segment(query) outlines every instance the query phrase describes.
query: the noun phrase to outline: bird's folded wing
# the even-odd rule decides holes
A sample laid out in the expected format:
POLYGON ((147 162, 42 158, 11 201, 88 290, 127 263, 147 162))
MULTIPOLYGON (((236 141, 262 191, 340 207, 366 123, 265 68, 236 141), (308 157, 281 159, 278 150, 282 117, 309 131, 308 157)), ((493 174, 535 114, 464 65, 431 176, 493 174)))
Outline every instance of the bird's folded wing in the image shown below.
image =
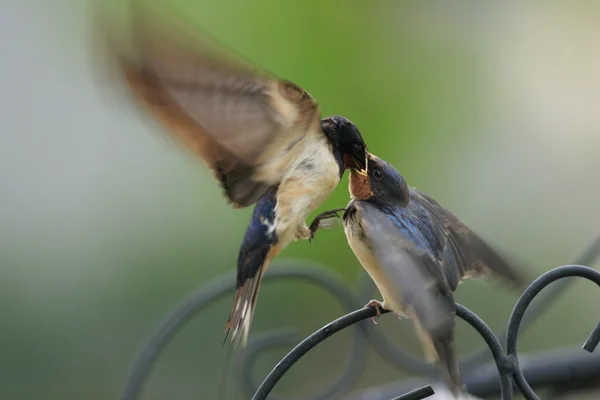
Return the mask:
POLYGON ((430 212, 433 218, 438 219, 443 227, 447 243, 447 250, 452 252, 453 257, 447 257, 451 262, 443 263, 444 273, 448 280, 457 284, 463 277, 474 276, 494 276, 521 287, 526 286, 528 282, 524 274, 512 265, 489 244, 464 224, 453 214, 427 195, 415 189, 411 189, 411 201, 417 201, 430 212))
POLYGON ((439 265, 430 255, 419 249, 408 239, 404 237, 402 233, 393 222, 389 220, 385 214, 369 203, 361 202, 357 207, 361 217, 361 223, 372 249, 374 255, 391 285, 395 289, 398 300, 407 307, 411 308, 418 319, 419 324, 428 332, 440 335, 445 331, 453 328, 455 305, 452 293, 443 275, 439 265))
POLYGON ((320 111, 316 102, 306 91, 292 83, 278 79, 266 71, 251 66, 248 62, 221 47, 206 35, 192 35, 164 19, 160 20, 152 13, 137 6, 132 8, 127 41, 118 40, 110 24, 103 20, 97 33, 101 35, 110 64, 137 101, 143 104, 164 127, 203 159, 215 172, 231 202, 238 206, 247 206, 254 203, 270 187, 278 184, 305 137, 320 132, 320 111))

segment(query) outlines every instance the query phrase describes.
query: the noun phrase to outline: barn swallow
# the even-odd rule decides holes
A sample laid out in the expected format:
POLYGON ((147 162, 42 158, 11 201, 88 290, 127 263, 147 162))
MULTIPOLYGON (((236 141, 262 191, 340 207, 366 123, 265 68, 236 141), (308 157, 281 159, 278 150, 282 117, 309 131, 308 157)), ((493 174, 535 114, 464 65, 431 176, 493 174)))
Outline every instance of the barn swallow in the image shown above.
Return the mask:
POLYGON ((108 53, 131 94, 172 134, 200 156, 213 172, 229 202, 236 208, 255 206, 239 252, 236 289, 232 310, 226 325, 227 336, 231 330, 234 346, 241 342, 245 347, 262 278, 272 259, 294 240, 311 238, 311 232, 305 221, 308 215, 323 203, 337 186, 347 168, 363 170, 366 166, 367 149, 360 132, 354 123, 340 115, 322 119, 319 105, 308 92, 292 82, 280 79, 262 69, 253 68, 246 61, 220 49, 208 40, 199 38, 187 45, 183 33, 148 16, 133 13, 133 48, 129 50, 108 40, 108 53))
POLYGON ((424 348, 426 359, 430 362, 438 362, 450 389, 457 395, 462 389, 462 381, 454 343, 455 320, 455 305, 453 293, 463 278, 492 275, 523 287, 526 283, 522 276, 483 240, 451 213, 426 194, 408 186, 401 174, 390 164, 369 153, 367 165, 367 174, 351 172, 349 185, 351 198, 342 216, 345 233, 349 244, 357 258, 375 283, 384 301, 371 300, 366 306, 376 307, 379 315, 382 309, 391 311, 397 316, 411 319, 424 348))

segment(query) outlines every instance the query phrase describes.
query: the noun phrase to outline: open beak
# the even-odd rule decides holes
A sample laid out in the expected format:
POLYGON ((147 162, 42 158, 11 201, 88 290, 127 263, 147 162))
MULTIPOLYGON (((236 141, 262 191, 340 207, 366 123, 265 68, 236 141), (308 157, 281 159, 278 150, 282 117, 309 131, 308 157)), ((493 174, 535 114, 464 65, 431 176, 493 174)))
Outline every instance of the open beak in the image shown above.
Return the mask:
POLYGON ((365 176, 369 175, 368 174, 368 170, 367 168, 368 164, 368 152, 365 148, 364 159, 361 159, 355 156, 352 156, 352 164, 354 164, 350 167, 359 174, 365 176))
POLYGON ((368 173, 366 169, 354 168, 352 168, 354 171, 361 175, 366 177, 367 175, 368 177, 368 173))

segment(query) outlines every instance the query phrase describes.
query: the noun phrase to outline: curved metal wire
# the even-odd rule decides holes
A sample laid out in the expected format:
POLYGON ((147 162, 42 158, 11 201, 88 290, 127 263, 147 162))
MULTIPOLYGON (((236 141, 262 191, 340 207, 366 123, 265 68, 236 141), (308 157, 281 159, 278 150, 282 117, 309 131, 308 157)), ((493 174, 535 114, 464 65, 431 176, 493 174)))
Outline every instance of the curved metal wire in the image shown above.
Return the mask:
MULTIPOLYGON (((556 268, 544 274, 534 281, 524 292, 517 302, 511 314, 508 325, 507 346, 507 353, 514 363, 513 378, 523 396, 527 399, 540 400, 528 383, 518 365, 517 340, 520 326, 527 309, 537 294, 541 292, 544 288, 553 282, 567 277, 574 276, 582 277, 590 280, 600 286, 600 272, 584 266, 578 265, 571 265, 556 268)), ((596 340, 600 334, 598 331, 600 322, 595 328, 583 347, 593 350, 597 344, 596 340)))
POLYGON ((417 400, 426 398, 431 396, 435 393, 434 392, 433 388, 429 385, 416 389, 401 396, 395 398, 392 400, 417 400))
MULTIPOLYGON (((376 309, 372 307, 365 307, 346 315, 324 326, 305 339, 287 354, 267 376, 254 395, 251 400, 265 400, 277 383, 290 368, 303 356, 323 341, 343 329, 359 322, 376 316, 376 309)), ((498 370, 501 375, 501 387, 502 399, 512 399, 512 390, 510 377, 505 374, 506 362, 502 346, 490 328, 475 314, 464 306, 457 304, 456 314, 475 328, 479 334, 483 337, 497 364, 498 370)), ((428 397, 434 393, 430 385, 402 395, 400 398, 421 399, 428 397)), ((389 311, 383 311, 383 315, 389 311)))
MULTIPOLYGON (((367 333, 371 344, 377 353, 390 364, 399 369, 421 375, 435 375, 435 369, 421 358, 415 357, 393 342, 380 330, 368 326, 367 333)), ((524 318, 521 324, 523 329, 527 328, 536 320, 554 303, 573 281, 571 278, 557 282, 537 298, 524 318)), ((488 360, 490 356, 487 347, 483 345, 461 358, 461 370, 467 373, 475 369, 488 360)), ((589 244, 575 259, 573 264, 582 265, 592 265, 600 256, 600 235, 589 244)), ((376 287, 368 275, 364 275, 361 285, 360 298, 364 299, 370 298, 376 287)), ((501 342, 506 341, 507 331, 505 330, 496 335, 501 342)))
MULTIPOLYGON (((583 277, 593 281, 600 287, 600 272, 588 267, 577 265, 568 265, 555 268, 542 275, 527 287, 517 302, 510 316, 507 332, 507 355, 505 355, 499 340, 493 332, 481 318, 460 304, 456 304, 456 314, 476 329, 485 341, 494 358, 499 375, 502 400, 511 400, 513 396, 511 376, 525 399, 530 400, 540 400, 527 381, 519 365, 517 350, 517 338, 520 326, 527 309, 537 294, 554 281, 571 276, 583 277)), ((365 307, 344 316, 323 327, 308 337, 298 345, 283 358, 265 379, 252 398, 252 400, 265 400, 280 379, 301 357, 324 340, 343 329, 368 318, 374 317, 377 311, 373 308, 365 307)), ((600 321, 586 340, 583 348, 589 351, 594 349, 600 339, 600 321)), ((419 393, 413 399, 422 399, 429 395, 423 396, 419 393)), ((552 380, 547 380, 546 384, 551 384, 552 380)))
MULTIPOLYGON (((250 397, 257 391, 258 383, 252 380, 252 375, 248 372, 253 370, 253 364, 258 356, 269 349, 286 345, 291 346, 298 342, 290 327, 264 333, 258 337, 255 335, 250 338, 245 351, 245 357, 241 360, 238 370, 238 380, 241 384, 244 392, 250 397)), ((331 382, 321 393, 311 396, 310 400, 328 400, 338 393, 342 393, 350 389, 363 373, 367 356, 367 347, 365 343, 367 324, 359 324, 360 329, 353 332, 353 341, 350 353, 344 366, 336 379, 331 382)), ((331 296, 338 300, 346 312, 350 312, 360 307, 354 294, 345 285, 340 277, 324 275, 324 265, 318 269, 301 272, 306 268, 301 266, 297 266, 302 269, 299 274, 295 274, 296 280, 304 280, 312 284, 326 289, 331 296)), ((289 269, 290 266, 281 265, 281 269, 289 269)), ((271 399, 276 400, 282 398, 272 395, 271 399)), ((304 395, 301 399, 308 399, 304 395)))
MULTIPOLYGON (((166 316, 141 349, 132 366, 121 397, 125 400, 137 399, 148 375, 161 352, 181 329, 196 315, 214 301, 235 290, 235 281, 233 271, 205 284, 185 299, 166 316)), ((344 393, 350 389, 363 372, 367 350, 367 344, 371 344, 380 355, 394 366, 416 373, 432 377, 437 375, 434 368, 420 359, 406 352, 395 345, 379 330, 369 323, 361 322, 354 334, 351 354, 337 379, 320 393, 309 399, 318 400, 330 398, 334 393, 344 393)), ((286 278, 302 280, 327 290, 342 306, 345 311, 349 312, 362 306, 354 293, 346 287, 342 279, 324 266, 315 262, 281 261, 275 263, 281 265, 271 269, 264 275, 265 282, 286 278)), ((256 336, 251 336, 246 351, 237 371, 243 391, 250 397, 257 391, 258 385, 249 373, 256 358, 263 350, 277 346, 289 345, 295 342, 292 329, 283 329, 256 336)), ((567 286, 570 280, 562 279, 536 298, 528 312, 520 321, 521 328, 525 328, 547 308, 567 286)), ((478 371, 473 371, 473 366, 477 365, 479 370, 481 365, 490 355, 488 346, 484 346, 462 360, 461 367, 466 373, 468 382, 470 371, 476 375, 478 371)), ((577 264, 592 264, 600 254, 600 235, 578 258, 577 264)), ((586 342, 585 348, 593 350, 600 339, 600 322, 586 342)), ((506 335, 506 331, 496 336, 502 342, 506 335)), ((373 289, 363 284, 362 293, 373 289)), ((269 399, 282 399, 271 395, 269 399)))
MULTIPOLYGON (((546 351, 539 354, 529 354, 520 357, 519 364, 520 368, 531 387, 539 389, 548 388, 562 394, 559 398, 563 399, 575 392, 598 387, 600 382, 600 352, 592 353, 582 352, 580 348, 570 346, 558 350, 546 351)), ((498 377, 498 366, 494 361, 480 366, 477 370, 464 374, 464 381, 470 394, 479 398, 498 398, 501 392, 500 381, 498 377)), ((431 379, 419 377, 421 378, 405 379, 375 386, 356 390, 345 396, 343 400, 388 400, 400 393, 405 393, 430 383, 431 379)), ((511 369, 510 365, 504 367, 511 369)))
MULTIPOLYGON (((158 325, 157 329, 152 333, 140 350, 130 370, 121 398, 125 400, 133 400, 138 398, 144 383, 154 364, 163 350, 181 329, 185 327, 195 315, 217 300, 235 289, 235 276, 233 271, 207 283, 183 300, 168 313, 158 325)), ((263 279, 265 283, 282 278, 306 281, 320 287, 324 288, 338 300, 346 312, 351 311, 359 307, 353 293, 345 285, 340 277, 332 273, 330 269, 318 263, 303 261, 278 262, 279 267, 271 268, 263 279)), ((361 360, 366 356, 366 347, 363 340, 358 340, 351 358, 332 389, 344 391, 350 388, 356 377, 361 372, 351 367, 355 364, 354 359, 361 360)), ((246 358, 242 368, 247 371, 247 363, 252 361, 256 352, 263 350, 277 342, 271 333, 269 345, 264 345, 253 339, 249 343, 247 354, 251 356, 246 358)), ((252 393, 256 387, 248 380, 244 380, 247 390, 252 393)), ((284 334, 286 339, 289 338, 290 332, 288 329, 284 334)), ((278 337, 283 332, 277 331, 278 337)))
POLYGON ((366 307, 361 309, 354 311, 324 326, 298 344, 279 362, 259 387, 252 398, 254 400, 266 399, 270 392, 285 373, 303 356, 324 340, 336 333, 352 325, 369 318, 376 316, 376 308, 366 307))
MULTIPOLYGON (((436 369, 422 359, 411 354, 392 342, 382 331, 371 324, 359 324, 360 328, 367 337, 369 343, 381 357, 397 368, 411 373, 433 377, 437 375, 436 369)), ((536 319, 540 317, 568 286, 572 280, 563 280, 555 284, 534 303, 522 322, 523 329, 529 327, 536 319)), ((473 370, 489 359, 490 355, 488 347, 484 345, 461 358, 461 369, 466 373, 473 370)), ((576 264, 592 264, 600 255, 600 235, 582 251, 576 258, 576 264)), ((250 374, 243 374, 244 368, 240 370, 240 378, 243 383, 244 392, 250 397, 256 391, 258 386, 250 381, 250 374)), ((361 285, 360 298, 369 298, 375 287, 371 279, 365 274, 361 285)), ((350 386, 351 382, 345 382, 338 380, 332 386, 321 395, 309 398, 313 400, 327 399, 326 394, 336 393, 332 390, 350 386)), ((275 343, 275 337, 271 336, 269 341, 260 341, 262 348, 255 348, 251 343, 248 347, 248 353, 253 355, 252 360, 261 351, 275 343)), ((360 360, 351 358, 344 369, 348 377, 355 376, 354 372, 358 373, 360 360)), ((506 330, 496 335, 502 343, 506 338, 507 332, 506 330)), ((250 372, 252 363, 246 363, 245 370, 250 372)), ((358 352, 358 347, 353 347, 353 351, 358 352)), ((363 350, 362 344, 357 344, 363 350)))

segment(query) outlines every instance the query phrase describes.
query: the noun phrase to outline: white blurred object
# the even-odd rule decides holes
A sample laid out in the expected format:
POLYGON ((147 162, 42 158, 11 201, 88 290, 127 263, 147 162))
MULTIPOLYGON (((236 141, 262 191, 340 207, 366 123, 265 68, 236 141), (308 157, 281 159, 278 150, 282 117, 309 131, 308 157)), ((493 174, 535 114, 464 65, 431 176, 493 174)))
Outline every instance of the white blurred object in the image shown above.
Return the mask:
POLYGON ((443 385, 436 384, 432 384, 431 386, 435 392, 433 396, 427 397, 427 399, 436 400, 481 400, 481 398, 473 396, 467 393, 459 397, 455 397, 449 389, 443 385))
MULTIPOLYGON (((430 385, 434 391, 433 395, 426 398, 428 400, 482 400, 479 398, 466 393, 456 398, 449 389, 444 384, 430 384, 430 385)), ((353 400, 366 400, 381 399, 384 394, 384 389, 386 397, 391 391, 388 385, 383 386, 377 386, 360 391, 360 395, 352 395, 346 398, 353 400)))

